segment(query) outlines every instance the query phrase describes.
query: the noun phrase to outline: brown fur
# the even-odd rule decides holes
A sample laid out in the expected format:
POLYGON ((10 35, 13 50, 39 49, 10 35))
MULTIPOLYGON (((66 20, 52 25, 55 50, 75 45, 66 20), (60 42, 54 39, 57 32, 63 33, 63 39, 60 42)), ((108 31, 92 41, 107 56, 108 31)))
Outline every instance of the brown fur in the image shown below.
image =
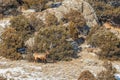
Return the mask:
POLYGON ((116 27, 109 24, 111 23, 104 23, 104 27, 108 29, 112 29, 117 31, 120 32, 120 28, 118 27, 116 27))
POLYGON ((34 61, 34 62, 38 61, 36 60, 39 59, 43 61, 44 63, 48 61, 46 60, 48 55, 50 54, 47 50, 46 53, 40 53, 42 54, 38 53, 33 53, 34 61))

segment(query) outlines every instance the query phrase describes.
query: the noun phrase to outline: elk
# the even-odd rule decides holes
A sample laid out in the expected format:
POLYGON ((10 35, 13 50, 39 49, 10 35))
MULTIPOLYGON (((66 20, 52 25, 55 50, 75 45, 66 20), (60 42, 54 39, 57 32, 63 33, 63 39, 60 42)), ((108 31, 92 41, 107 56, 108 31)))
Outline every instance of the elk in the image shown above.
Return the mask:
POLYGON ((36 60, 39 59, 43 62, 46 63, 48 61, 46 60, 49 54, 50 54, 47 50, 45 53, 40 53, 42 54, 38 53, 35 52, 34 54, 33 52, 34 62, 38 61, 36 60))
POLYGON ((104 23, 104 27, 108 29, 112 29, 117 31, 120 32, 120 30, 119 26, 115 26, 117 27, 110 25, 110 23, 104 23))

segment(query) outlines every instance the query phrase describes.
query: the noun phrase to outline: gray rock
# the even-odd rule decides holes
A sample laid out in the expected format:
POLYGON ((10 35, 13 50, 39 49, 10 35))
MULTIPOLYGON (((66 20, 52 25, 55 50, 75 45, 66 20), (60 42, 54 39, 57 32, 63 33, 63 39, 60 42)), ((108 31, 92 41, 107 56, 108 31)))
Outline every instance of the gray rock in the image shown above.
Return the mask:
POLYGON ((36 15, 36 17, 42 19, 44 22, 45 20, 45 15, 49 14, 50 13, 55 15, 58 19, 59 22, 63 17, 63 15, 70 12, 72 10, 70 9, 76 10, 81 12, 86 20, 88 26, 91 27, 97 25, 98 25, 98 17, 97 19, 96 14, 94 10, 91 5, 87 2, 83 0, 64 0, 60 6, 55 8, 50 8, 44 11, 36 13, 37 14, 30 14, 32 15, 36 15))

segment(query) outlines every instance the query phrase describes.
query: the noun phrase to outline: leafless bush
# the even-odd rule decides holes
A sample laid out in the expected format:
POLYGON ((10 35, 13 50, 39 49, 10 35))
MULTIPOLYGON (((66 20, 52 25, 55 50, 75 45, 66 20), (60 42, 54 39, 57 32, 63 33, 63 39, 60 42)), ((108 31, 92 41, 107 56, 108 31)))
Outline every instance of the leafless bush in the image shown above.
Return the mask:
POLYGON ((96 80, 96 79, 92 73, 88 70, 86 70, 82 72, 79 77, 78 80, 96 80))
POLYGON ((114 75, 116 71, 116 69, 112 67, 112 64, 111 63, 106 61, 106 63, 105 61, 103 65, 106 69, 106 70, 99 73, 98 75, 98 79, 96 80, 116 80, 114 76, 114 75))

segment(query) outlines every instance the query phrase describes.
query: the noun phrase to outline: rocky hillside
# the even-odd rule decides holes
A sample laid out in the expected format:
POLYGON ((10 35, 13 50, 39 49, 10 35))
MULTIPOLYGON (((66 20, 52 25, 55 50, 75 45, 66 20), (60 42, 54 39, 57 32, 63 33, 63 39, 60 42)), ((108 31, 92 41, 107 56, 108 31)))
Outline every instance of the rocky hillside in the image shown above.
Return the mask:
MULTIPOLYGON (((98 59, 98 56, 93 52, 91 52, 89 46, 85 44, 81 45, 81 46, 83 49, 83 51, 79 53, 79 58, 77 59, 73 59, 72 61, 66 62, 63 61, 55 63, 46 63, 48 64, 40 63, 32 63, 24 60, 18 61, 12 61, 8 59, 6 59, 2 57, 0 57, 0 76, 7 78, 7 80, 13 79, 14 80, 78 80, 79 77, 81 72, 86 71, 84 70, 89 70, 95 77, 96 78, 100 76, 98 74, 102 71, 106 70, 106 69, 103 65, 104 61, 98 59)), ((118 61, 113 61, 112 63, 113 67, 117 69, 117 71, 114 75, 117 77, 119 77, 120 70, 120 62, 118 61)), ((98 51, 99 49, 94 48, 94 51, 98 51)), ((103 80, 106 80, 106 78, 103 78, 103 80)))
POLYGON ((0 0, 0 4, 3 4, 0 7, 0 11, 3 11, 4 18, 0 19, 0 80, 2 76, 8 80, 94 80, 111 80, 120 79, 120 64, 119 60, 120 50, 120 30, 119 26, 115 26, 108 22, 104 24, 100 27, 99 23, 98 16, 92 6, 85 0, 57 0, 58 2, 51 2, 54 0, 49 1, 47 0, 37 0, 38 2, 41 1, 45 2, 44 6, 42 6, 42 9, 38 9, 39 7, 37 3, 29 3, 34 0, 20 0, 23 1, 22 5, 18 4, 19 0, 4 0, 4 5, 1 0, 0 0), (34 53, 38 54, 36 61, 36 63, 33 62, 35 59, 34 53), (47 8, 45 8, 46 1, 47 1, 47 8), (28 9, 24 9, 27 4, 28 9), (13 13, 15 9, 16 14, 13 13), (33 8, 37 8, 37 10, 33 8), (91 76, 92 78, 88 78, 91 76), (9 2, 12 1, 12 3, 9 2), (5 6, 5 8, 2 7, 5 6))
POLYGON ((48 64, 40 63, 31 63, 23 60, 21 61, 13 61, 6 59, 2 57, 0 57, 0 76, 6 77, 8 80, 10 79, 19 80, 17 79, 24 80, 77 80, 81 72, 85 70, 89 70, 93 73, 96 78, 97 76, 97 74, 103 70, 105 70, 105 69, 102 65, 103 61, 99 60, 98 60, 97 56, 93 53, 92 52, 88 52, 88 50, 86 49, 88 49, 86 44, 85 44, 81 46, 85 49, 80 53, 79 54, 80 57, 77 59, 75 59, 69 62, 65 62, 63 61, 55 63, 46 63, 48 64))
POLYGON ((38 18, 43 19, 41 20, 45 21, 45 16, 50 13, 54 15, 58 18, 58 22, 59 21, 63 18, 63 15, 68 13, 72 10, 76 10, 82 13, 84 17, 86 20, 88 26, 90 27, 98 24, 98 20, 96 16, 95 12, 91 5, 87 2, 83 0, 64 0, 60 6, 59 7, 51 8, 48 9, 41 12, 34 13, 30 14, 33 16, 34 15, 38 18))

